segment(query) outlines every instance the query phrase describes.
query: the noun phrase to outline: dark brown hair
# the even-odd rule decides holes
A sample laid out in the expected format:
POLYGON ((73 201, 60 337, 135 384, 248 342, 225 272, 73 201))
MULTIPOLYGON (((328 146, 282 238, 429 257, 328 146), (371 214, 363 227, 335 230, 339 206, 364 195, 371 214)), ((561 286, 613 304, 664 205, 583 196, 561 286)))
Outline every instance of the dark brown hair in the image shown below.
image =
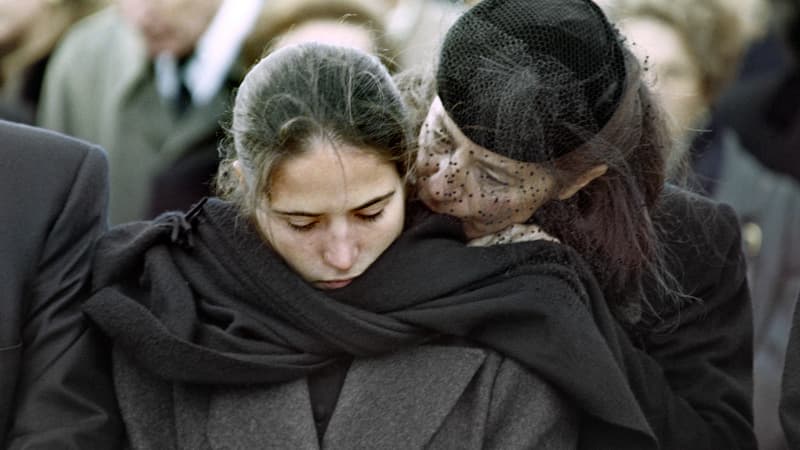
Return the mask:
MULTIPOLYGON (((682 295, 672 276, 667 270, 658 232, 651 219, 651 212, 658 202, 665 180, 666 155, 671 144, 671 139, 663 113, 646 86, 633 79, 635 94, 641 113, 633 135, 623 130, 554 160, 551 169, 557 182, 567 184, 597 165, 605 164, 608 168, 605 174, 592 181, 569 199, 551 201, 538 210, 530 220, 578 251, 590 265, 612 307, 629 321, 639 320, 642 307, 652 310, 645 302, 644 283, 651 283, 667 296, 677 300, 682 295)), ((634 56, 627 52, 625 56, 633 62, 634 56)))
POLYGON ((376 57, 351 48, 310 43, 288 47, 275 51, 252 68, 237 91, 228 137, 223 149, 225 157, 217 176, 217 192, 222 197, 238 203, 245 215, 251 216, 269 190, 272 173, 281 161, 306 151, 315 140, 321 139, 371 149, 389 161, 395 161, 400 176, 405 176, 410 159, 409 144, 411 138, 406 108, 387 70, 376 57), (241 179, 233 168, 233 163, 238 162, 241 179))

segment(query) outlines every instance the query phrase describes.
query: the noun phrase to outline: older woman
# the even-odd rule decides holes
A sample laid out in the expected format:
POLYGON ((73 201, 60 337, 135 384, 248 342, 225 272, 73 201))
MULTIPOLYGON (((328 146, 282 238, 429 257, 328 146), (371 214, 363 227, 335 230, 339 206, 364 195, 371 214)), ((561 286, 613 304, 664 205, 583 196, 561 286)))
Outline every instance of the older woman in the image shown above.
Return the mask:
POLYGON ((620 340, 627 379, 661 448, 756 448, 752 427, 752 320, 738 225, 732 209, 665 185, 665 158, 671 146, 667 128, 643 80, 636 60, 598 7, 589 0, 484 0, 462 16, 446 35, 436 75, 436 94, 420 132, 417 166, 419 196, 432 210, 459 218, 466 236, 482 244, 510 242, 549 235, 574 248, 588 263, 609 308, 625 332, 620 340))

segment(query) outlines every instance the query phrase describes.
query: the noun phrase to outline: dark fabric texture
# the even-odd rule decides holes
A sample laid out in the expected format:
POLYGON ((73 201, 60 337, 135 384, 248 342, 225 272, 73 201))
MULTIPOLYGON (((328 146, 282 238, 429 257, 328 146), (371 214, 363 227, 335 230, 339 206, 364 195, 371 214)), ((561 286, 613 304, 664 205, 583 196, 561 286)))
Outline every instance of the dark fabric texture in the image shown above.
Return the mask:
POLYGON ((151 190, 144 217, 153 218, 164 212, 178 210, 186 210, 203 198, 213 194, 213 180, 218 168, 220 160, 218 146, 223 133, 219 129, 197 139, 196 143, 192 145, 192 150, 179 157, 167 167, 154 176, 151 183, 151 190))
POLYGON ((0 447, 7 449, 101 449, 118 448, 123 431, 111 382, 108 351, 100 334, 90 327, 80 310, 80 302, 88 296, 91 257, 95 241, 106 228, 107 166, 103 153, 99 148, 54 133, 0 121, 0 285, 2 289, 0 296, 0 447))
POLYGON ((96 264, 98 292, 87 305, 87 311, 136 362, 160 378, 184 382, 237 384, 285 381, 302 377, 344 355, 371 356, 448 335, 461 336, 516 359, 555 386, 582 412, 581 441, 582 448, 654 448, 650 429, 659 440, 659 449, 756 448, 752 428, 752 318, 736 219, 730 208, 670 187, 665 193, 654 216, 673 257, 668 263, 687 293, 698 299, 683 305, 663 304, 655 291, 651 300, 661 320, 658 325, 624 330, 613 318, 596 283, 570 249, 547 241, 482 248, 465 248, 459 226, 437 215, 410 228, 366 273, 347 288, 332 293, 338 302, 300 281, 225 204, 213 201, 187 217, 171 214, 150 223, 133 224, 113 230, 102 243, 96 264))
POLYGON ((475 143, 518 161, 541 162, 559 157, 575 149, 596 135, 609 120, 617 108, 625 87, 626 65, 617 34, 597 5, 587 0, 540 0, 531 8, 529 0, 484 0, 460 17, 447 33, 441 50, 436 79, 437 91, 445 109, 461 131, 475 143))
POLYGON ((343 356, 370 357, 392 352, 446 335, 463 336, 522 362, 557 388, 583 413, 581 437, 584 448, 655 448, 650 430, 625 378, 621 345, 627 343, 592 279, 569 249, 547 241, 485 248, 464 247, 459 224, 437 215, 408 230, 370 269, 349 286, 331 293, 333 300, 296 277, 229 204, 212 200, 184 216, 170 213, 154 221, 123 226, 112 231, 98 246, 94 283, 99 290, 85 305, 85 311, 135 362, 162 379, 188 383, 221 384, 275 383, 301 378, 343 356), (597 380, 602 380, 603 389, 597 389, 597 380))
MULTIPOLYGON (((794 312, 789 341, 786 353, 786 359, 782 382, 782 391, 779 409, 780 419, 787 441, 792 449, 800 448, 800 309, 796 304, 794 312)), ((800 304, 800 296, 797 303, 800 304)))
POLYGON ((307 380, 312 411, 317 434, 320 439, 324 436, 332 414, 336 405, 348 371, 352 362, 351 358, 342 358, 324 368, 310 374, 307 380))
POLYGON ((114 378, 132 450, 223 450, 227 449, 300 450, 413 450, 489 450, 576 449, 578 442, 578 414, 555 388, 510 359, 486 349, 423 344, 381 356, 355 359, 350 367, 326 433, 322 436, 316 432, 306 379, 277 384, 233 386, 193 385, 167 382, 140 368, 118 349, 114 350, 114 378))
POLYGON ((757 449, 753 431, 752 400, 753 340, 752 309, 739 227, 736 215, 730 207, 667 185, 652 216, 670 258, 665 263, 691 298, 681 304, 663 303, 657 292, 649 289, 659 322, 632 328, 630 334, 637 348, 625 352, 632 387, 663 449, 757 449))
MULTIPOLYGON (((795 65, 785 70, 744 81, 726 93, 715 110, 715 127, 721 130, 730 129, 734 130, 739 138, 743 147, 755 157, 763 166, 779 174, 787 175, 796 181, 800 181, 800 160, 798 156, 800 145, 800 105, 797 101, 800 96, 800 70, 795 65)), ((693 156, 700 179, 713 194, 724 160, 722 156, 725 144, 722 133, 718 132, 708 146, 693 156)))
POLYGON ((800 182, 800 162, 798 156, 800 145, 800 104, 797 100, 800 96, 800 68, 793 66, 788 70, 775 76, 756 80, 741 87, 740 91, 732 93, 730 103, 722 106, 727 109, 720 114, 727 114, 728 122, 741 138, 743 146, 749 150, 764 166, 778 173, 785 174, 800 182))

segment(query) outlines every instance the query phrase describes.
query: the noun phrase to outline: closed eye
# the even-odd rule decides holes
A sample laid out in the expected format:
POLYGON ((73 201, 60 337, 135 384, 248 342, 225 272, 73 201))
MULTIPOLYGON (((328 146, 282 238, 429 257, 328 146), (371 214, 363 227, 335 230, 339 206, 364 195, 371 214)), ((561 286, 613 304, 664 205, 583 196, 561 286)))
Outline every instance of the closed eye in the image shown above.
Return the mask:
POLYGON ((306 232, 311 230, 315 227, 318 222, 314 221, 308 222, 304 222, 300 223, 296 222, 288 221, 288 225, 294 230, 300 232, 306 232))
POLYGON ((499 186, 509 186, 509 183, 505 182, 501 178, 491 172, 491 171, 484 169, 482 171, 484 179, 489 181, 491 183, 495 184, 499 186))
POLYGON ((385 210, 383 208, 378 211, 374 213, 361 213, 357 214, 357 217, 367 222, 373 222, 379 219, 383 214, 385 210))

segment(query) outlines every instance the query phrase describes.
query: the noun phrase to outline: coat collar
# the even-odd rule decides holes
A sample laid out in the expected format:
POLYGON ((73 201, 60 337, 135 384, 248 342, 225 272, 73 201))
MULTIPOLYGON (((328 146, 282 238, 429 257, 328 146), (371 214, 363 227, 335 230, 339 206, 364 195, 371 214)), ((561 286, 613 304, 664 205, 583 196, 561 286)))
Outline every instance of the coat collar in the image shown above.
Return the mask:
MULTIPOLYGON (((357 359, 350 368, 325 436, 323 448, 338 449, 361 447, 388 448, 401 443, 403 448, 421 448, 431 440, 485 361, 486 351, 474 348, 431 346, 420 346, 393 354, 374 358, 357 359)), ((306 380, 303 379, 266 388, 258 387, 220 391, 212 396, 209 406, 208 435, 212 448, 261 448, 268 442, 271 448, 319 449, 306 380)))

